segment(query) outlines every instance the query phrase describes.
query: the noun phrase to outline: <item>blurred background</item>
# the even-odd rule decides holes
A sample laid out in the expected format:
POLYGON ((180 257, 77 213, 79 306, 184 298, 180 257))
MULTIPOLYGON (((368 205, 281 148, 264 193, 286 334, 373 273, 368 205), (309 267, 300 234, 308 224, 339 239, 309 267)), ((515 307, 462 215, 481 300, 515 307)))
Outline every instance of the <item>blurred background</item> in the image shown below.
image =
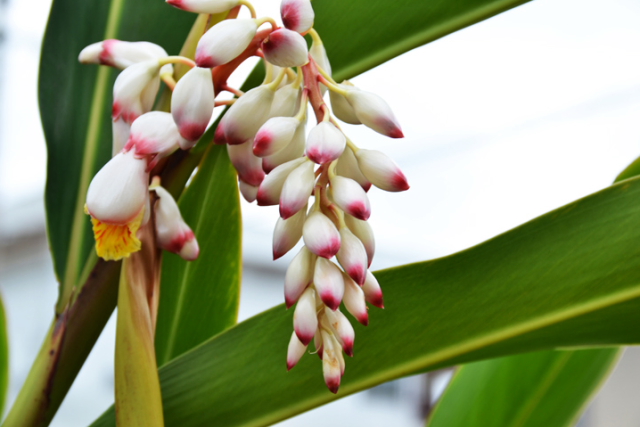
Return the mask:
MULTIPOLYGON (((407 53, 352 80, 356 85, 385 97, 402 123, 406 139, 390 140, 364 128, 346 125, 348 135, 360 146, 383 150, 397 161, 408 177, 412 190, 398 194, 370 191, 378 250, 372 268, 377 269, 443 256, 470 247, 557 207, 608 186, 618 173, 640 154, 640 3, 636 0, 537 0, 407 53)), ((51 0, 0 0, 0 291, 5 302, 9 325, 11 374, 8 408, 16 397, 49 325, 58 291, 46 241, 43 196, 46 167, 46 152, 37 107, 37 72, 41 41, 51 0)), ((396 381, 349 397, 282 423, 286 426, 324 425, 326 419, 339 426, 424 426, 424 417, 452 374, 450 370, 396 381)), ((291 256, 271 262, 271 235, 278 211, 243 203, 245 263, 241 312, 241 320, 282 302, 282 281, 291 256)), ((113 402, 114 319, 112 318, 52 424, 59 427, 86 426, 113 402)), ((640 425, 640 349, 630 347, 579 423, 581 427, 640 425)), ((278 0, 254 0, 260 15, 278 16, 278 0)), ((374 328, 376 311, 370 312, 374 328)))

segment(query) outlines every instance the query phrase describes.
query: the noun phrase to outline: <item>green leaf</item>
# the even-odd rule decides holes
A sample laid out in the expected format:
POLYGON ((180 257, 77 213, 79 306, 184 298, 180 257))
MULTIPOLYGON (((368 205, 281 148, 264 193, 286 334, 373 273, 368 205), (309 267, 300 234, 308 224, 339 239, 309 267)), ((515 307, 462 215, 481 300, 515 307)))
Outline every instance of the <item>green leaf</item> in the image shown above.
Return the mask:
POLYGON ((607 348, 598 350, 553 351, 538 352, 489 360, 465 365, 459 369, 434 411, 428 424, 431 427, 471 427, 475 426, 492 427, 516 426, 521 427, 550 427, 574 425, 585 405, 609 374, 622 352, 620 348, 607 348))
MULTIPOLYGON (((166 424, 170 426, 222 425, 229 426, 260 426, 270 424, 339 398, 393 379, 421 371, 518 353, 565 347, 615 345, 640 343, 640 298, 640 178, 625 181, 547 214, 473 248, 448 257, 377 272, 377 276, 385 292, 386 310, 372 310, 370 327, 356 326, 355 358, 349 360, 338 397, 331 394, 323 384, 320 363, 316 356, 308 355, 290 372, 286 372, 285 355, 292 328, 292 313, 278 306, 219 335, 161 368, 160 373, 166 424)), ((113 412, 108 412, 94 426, 113 426, 113 412)))
POLYGON ((86 191, 93 175, 111 156, 111 119, 112 86, 117 72, 107 67, 80 64, 77 59, 79 52, 87 45, 109 38, 128 40, 147 40, 161 45, 170 53, 177 53, 195 18, 193 14, 184 13, 156 0, 89 0, 80 2, 73 0, 54 0, 43 44, 40 68, 39 94, 40 112, 48 149, 48 170, 45 196, 49 240, 56 273, 61 285, 61 295, 56 312, 61 312, 78 281, 93 244, 93 239, 88 218, 83 212, 86 191), (166 28, 165 22, 171 22, 170 30, 166 28))
POLYGON ((8 387, 9 371, 9 354, 6 318, 3 301, 0 299, 0 414, 2 414, 6 399, 6 395, 8 387))
POLYGON ((156 351, 159 366, 237 323, 241 275, 241 223, 239 199, 235 172, 229 160, 224 146, 211 145, 208 150, 192 182, 180 199, 179 205, 185 221, 192 227, 200 246, 200 258, 188 263, 178 256, 170 253, 165 253, 163 264, 159 315, 156 333, 156 351))

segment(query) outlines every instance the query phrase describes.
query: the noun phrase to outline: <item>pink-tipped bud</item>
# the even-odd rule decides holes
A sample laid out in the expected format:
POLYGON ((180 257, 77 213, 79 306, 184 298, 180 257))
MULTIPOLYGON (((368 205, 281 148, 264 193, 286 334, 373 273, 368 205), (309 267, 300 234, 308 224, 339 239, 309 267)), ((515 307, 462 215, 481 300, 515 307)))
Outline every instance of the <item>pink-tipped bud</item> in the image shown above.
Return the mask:
POLYGON ((226 139, 224 131, 224 116, 219 122, 215 130, 214 135, 214 143, 220 145, 226 144, 226 139))
POLYGON ((322 330, 323 350, 322 360, 323 362, 323 374, 325 382, 330 391, 335 394, 338 392, 342 375, 344 371, 344 360, 341 361, 342 352, 337 341, 333 335, 322 330))
POLYGON ((247 202, 251 203, 256 200, 257 195, 259 187, 250 185, 251 184, 246 183, 239 178, 239 188, 241 193, 243 197, 247 202))
POLYGON ((310 0, 282 0, 280 8, 281 16, 284 26, 288 29, 303 34, 309 31, 313 25, 314 21, 314 12, 310 0))
POLYGON ((284 183, 280 197, 280 215, 283 219, 287 219, 295 214, 306 205, 315 185, 314 164, 310 162, 306 161, 291 172, 284 183))
POLYGON ((404 137, 403 133, 397 120, 389 106, 382 98, 375 94, 363 90, 348 90, 345 96, 352 107, 359 121, 380 134, 393 138, 400 138, 404 137))
MULTIPOLYGON (((362 123, 358 118, 354 109, 345 96, 332 90, 330 93, 331 108, 334 115, 342 121, 347 123, 357 125, 362 123)), ((347 79, 340 84, 338 86, 346 90, 360 90, 354 86, 347 79)))
POLYGON ((112 121, 112 157, 119 153, 123 149, 127 142, 129 138, 131 125, 123 120, 120 119, 112 121))
POLYGON ((197 46, 195 61, 199 67, 208 68, 212 68, 229 62, 241 54, 249 45, 255 36, 258 28, 256 21, 252 19, 228 19, 220 22, 209 29, 200 39, 197 46))
POLYGON ((332 262, 324 258, 318 258, 315 265, 313 282, 323 303, 332 310, 337 310, 342 300, 344 293, 344 281, 342 277, 342 273, 338 267, 332 262))
POLYGON ((151 60, 134 64, 128 67, 121 72, 116 79, 113 90, 113 100, 112 116, 113 120, 121 119, 128 123, 133 123, 133 121, 141 115, 151 110, 156 97, 160 82, 159 73, 159 65, 157 60, 151 60))
POLYGON ((224 138, 227 144, 240 144, 255 136, 260 127, 267 121, 270 109, 274 96, 274 91, 267 85, 261 85, 247 92, 235 101, 224 117, 223 122, 224 138))
POLYGON ((300 296, 311 282, 313 277, 316 256, 310 252, 307 248, 303 246, 299 253, 294 257, 287 270, 285 277, 284 291, 285 295, 285 302, 288 309, 299 300, 300 296))
POLYGON ((298 338, 295 332, 293 332, 288 346, 287 357, 287 370, 291 370, 298 362, 304 354, 307 348, 298 338))
POLYGON ((290 143, 285 147, 279 151, 269 156, 263 158, 262 163, 262 168, 266 173, 270 173, 275 167, 292 160, 299 158, 304 154, 306 137, 305 134, 305 124, 301 123, 297 128, 290 143))
POLYGON ((310 251, 319 256, 328 259, 332 257, 339 251, 341 243, 340 234, 331 220, 321 212, 315 211, 308 216, 303 228, 303 238, 305 243, 310 251))
POLYGON ((154 111, 143 114, 133 122, 131 126, 129 139, 124 149, 133 150, 137 158, 152 158, 155 164, 159 159, 167 156, 176 151, 184 140, 181 136, 172 118, 170 113, 154 111))
POLYGON ((257 201, 259 206, 267 206, 279 204, 280 197, 285 181, 291 172, 307 160, 304 158, 299 158, 285 163, 277 167, 270 172, 261 183, 257 196, 257 201))
POLYGON ((361 286, 364 282, 366 277, 366 273, 368 265, 368 260, 365 248, 360 240, 346 227, 340 229, 341 245, 336 257, 346 273, 361 286))
POLYGON ((292 140, 296 131, 300 124, 298 119, 291 117, 275 117, 269 119, 258 131, 254 140, 253 151, 256 156, 263 157, 272 155, 286 147, 292 140))
POLYGON ((369 322, 368 311, 364 292, 361 287, 356 284, 348 275, 344 274, 343 275, 345 286, 345 291, 343 299, 344 304, 348 312, 356 318, 359 322, 365 326, 367 326, 369 322))
POLYGON ((241 3, 239 0, 166 0, 167 3, 175 7, 189 12, 207 14, 215 14, 225 12, 237 6, 241 3))
POLYGON ((344 150, 346 145, 346 136, 330 122, 321 122, 312 129, 308 136, 306 144, 306 154, 309 159, 319 164, 324 164, 340 157, 344 150))
POLYGON ((267 39, 262 42, 261 46, 265 59, 272 64, 281 67, 293 67, 302 66, 308 63, 308 51, 306 42, 302 36, 298 33, 285 28, 280 28, 270 33, 267 39))
POLYGON ((278 218, 274 231, 273 238, 273 260, 279 259, 295 246, 302 236, 302 231, 306 216, 306 207, 291 217, 287 219, 278 218))
POLYGON ((227 150, 231 161, 239 175, 240 179, 251 186, 260 186, 265 177, 260 158, 254 156, 252 149, 252 139, 242 144, 236 145, 228 145, 227 150))
POLYGON ((184 221, 180 213, 178 205, 170 194, 163 187, 155 187, 155 191, 158 197, 155 207, 155 223, 158 246, 163 249, 180 255, 184 259, 190 261, 197 259, 199 255, 199 247, 193 232, 184 221))
POLYGON ((366 301, 379 308, 384 308, 383 294, 380 286, 377 280, 373 274, 369 271, 367 271, 366 279, 364 285, 363 283, 362 289, 365 295, 366 301))
MULTIPOLYGON (((196 142, 204 133, 212 116, 215 102, 211 71, 205 68, 195 67, 190 70, 178 81, 173 92, 171 102, 171 112, 181 134, 185 139, 192 142, 196 142)), ((192 144, 186 144, 181 148, 186 149, 191 148, 192 144)))
POLYGON ((91 181, 87 192, 86 207, 92 217, 109 224, 126 224, 134 220, 144 207, 148 196, 148 174, 146 170, 146 161, 142 159, 137 159, 132 152, 121 152, 115 156, 101 168, 91 181))
POLYGON ((331 190, 335 203, 344 211, 350 215, 362 220, 367 220, 371 214, 371 207, 366 193, 360 185, 355 180, 337 175, 331 179, 331 190))
POLYGON ((374 185, 383 190, 393 192, 405 191, 409 189, 409 185, 405 176, 396 163, 380 151, 361 149, 355 153, 359 167, 365 177, 374 185))
POLYGON ((364 191, 368 192, 371 186, 371 184, 362 173, 359 168, 357 160, 351 148, 347 147, 339 158, 336 169, 337 174, 352 179, 360 184, 364 191))
POLYGON ((353 350, 355 338, 355 331, 350 323, 343 313, 338 310, 333 311, 329 310, 324 310, 324 315, 326 318, 326 322, 334 334, 335 337, 341 346, 345 353, 351 357, 353 357, 353 350))
POLYGON ((301 91, 299 86, 293 83, 284 86, 278 89, 275 94, 270 108, 269 117, 291 117, 295 115, 298 109, 301 91))
POLYGON ((361 241, 365 248, 368 260, 368 266, 370 266, 375 253, 375 237, 372 228, 368 222, 354 218, 349 215, 345 215, 345 220, 346 224, 356 237, 361 241))
MULTIPOLYGON (((128 42, 115 39, 110 39, 92 44, 84 48, 79 55, 79 62, 86 64, 100 64, 122 69, 126 68, 136 63, 150 60, 163 58, 168 56, 167 52, 160 46, 149 42, 128 42)), ((173 74, 173 65, 167 64, 160 69, 160 74, 173 74)))
POLYGON ((315 290, 311 288, 307 288, 298 300, 294 313, 294 326, 295 332, 298 338, 305 346, 309 344, 314 337, 317 329, 318 323, 316 312, 315 290))

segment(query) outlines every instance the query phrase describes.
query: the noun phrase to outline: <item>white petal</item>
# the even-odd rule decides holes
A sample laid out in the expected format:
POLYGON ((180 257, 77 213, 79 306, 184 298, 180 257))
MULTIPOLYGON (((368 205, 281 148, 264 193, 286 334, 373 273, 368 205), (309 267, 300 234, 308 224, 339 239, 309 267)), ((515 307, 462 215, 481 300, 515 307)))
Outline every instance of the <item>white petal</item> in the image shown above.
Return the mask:
POLYGON ((306 144, 306 154, 309 159, 319 164, 325 164, 340 157, 344 150, 346 145, 346 138, 342 132, 329 122, 321 122, 312 129, 308 136, 306 144))
POLYGON ((138 117, 144 113, 149 111, 153 104, 148 101, 152 98, 155 99, 160 82, 159 75, 159 66, 157 60, 152 60, 135 64, 127 68, 120 73, 116 79, 113 90, 113 99, 114 97, 112 116, 114 120, 121 118, 126 122, 131 123, 138 117))
POLYGON ((373 305, 380 308, 384 308, 383 296, 381 288, 377 280, 373 274, 368 270, 365 282, 362 287, 364 293, 367 301, 373 305))
POLYGON ((366 220, 370 217, 371 211, 370 203, 366 193, 358 183, 351 179, 337 175, 331 179, 331 190, 335 203, 344 211, 350 215, 362 220, 366 220))
POLYGON ((343 299, 344 304, 348 312, 352 314, 361 324, 367 326, 369 322, 365 296, 364 292, 361 287, 356 284, 355 281, 345 274, 343 274, 343 277, 345 285, 345 291, 343 299))
POLYGON ((348 228, 345 227, 340 229, 341 245, 340 249, 336 255, 338 261, 348 275, 360 285, 364 283, 366 277, 366 273, 368 265, 368 260, 365 248, 362 243, 348 228))
POLYGON ((302 236, 302 231, 306 216, 306 206, 303 210, 302 208, 298 213, 287 219, 278 218, 274 231, 273 238, 273 259, 275 260, 284 255, 295 246, 302 236))
POLYGON ((266 85, 262 85, 247 92, 235 101, 226 114, 223 119, 224 123, 223 129, 226 143, 231 144, 240 144, 249 139, 254 137, 259 129, 268 119, 270 109, 274 96, 274 91, 266 85))
POLYGON ((380 151, 361 149, 355 153, 360 169, 365 177, 374 185, 384 190, 394 192, 409 190, 409 185, 405 176, 397 165, 393 161, 380 151))
POLYGON ((250 140, 242 144, 236 145, 227 145, 227 150, 231 161, 237 171, 240 178, 244 182, 253 186, 259 186, 265 177, 265 173, 262 169, 262 160, 254 155, 252 149, 253 142, 250 140))
POLYGON ((308 216, 303 229, 303 239, 309 250, 317 255, 328 259, 334 256, 340 248, 341 241, 339 233, 332 221, 319 211, 315 211, 308 216))
POLYGON ((170 113, 154 111, 143 114, 132 123, 128 142, 125 149, 133 149, 137 157, 143 157, 158 154, 163 157, 173 152, 178 149, 179 145, 183 140, 170 113))
POLYGON ((303 293, 297 303, 294 313, 294 327, 296 335, 304 345, 308 345, 314 337, 318 324, 316 312, 315 290, 311 288, 307 288, 303 293))
POLYGON ((337 310, 342 300, 344 293, 344 281, 340 269, 332 262, 324 258, 319 257, 316 261, 314 272, 313 282, 323 303, 332 310, 337 310))
POLYGON ((365 248, 368 260, 368 265, 370 266, 375 253, 375 239, 373 231, 371 227, 367 221, 363 221, 350 216, 351 215, 345 215, 345 220, 346 224, 356 237, 361 241, 365 248))
POLYGON ((282 21, 285 27, 296 32, 303 34, 310 30, 314 22, 314 12, 310 0, 282 0, 280 8, 282 21))
POLYGON ((256 156, 263 157, 271 155, 281 150, 290 143, 300 123, 298 119, 291 117, 272 117, 258 130, 254 140, 253 151, 256 156))
POLYGON ((306 205, 315 185, 314 164, 308 161, 303 163, 291 172, 285 181, 280 196, 280 215, 283 219, 287 219, 295 214, 306 205))
POLYGON ((354 180, 359 183, 365 192, 369 191, 371 184, 362 173, 360 169, 356 158, 351 148, 347 147, 339 158, 336 170, 338 174, 354 180))
POLYGON ((258 206, 266 206, 278 204, 284 183, 290 173, 304 162, 307 160, 304 158, 299 158, 285 163, 272 170, 265 178, 260 185, 257 197, 258 206))
POLYGON ((287 369, 289 370, 293 368, 298 362, 304 354, 307 348, 297 337, 296 333, 293 332, 288 346, 287 357, 287 369))
POLYGON ((187 260, 196 260, 199 254, 199 248, 193 232, 190 228, 184 221, 180 213, 179 207, 171 195, 162 187, 154 188, 158 200, 155 205, 155 223, 158 247, 178 254, 187 260))
MULTIPOLYGON (((347 123, 357 125, 362 123, 358 118, 354 109, 345 96, 334 91, 330 91, 331 109, 335 116, 342 121, 347 123)), ((337 86, 347 90, 359 90, 350 83, 350 82, 345 81, 337 86)))
POLYGON ((119 153, 123 149, 129 138, 131 125, 123 120, 119 119, 112 121, 112 157, 119 153))
MULTIPOLYGON (((194 67, 183 76, 177 83, 172 95, 171 106, 171 112, 182 136, 189 141, 196 141, 203 135, 212 116, 215 102, 214 99, 214 90, 212 81, 211 70, 206 68, 194 67)), ((182 149, 190 149, 190 143, 182 149)))
POLYGON ((291 117, 295 115, 297 111, 301 92, 300 88, 294 85, 296 84, 292 83, 279 88, 275 93, 268 117, 291 117))
POLYGON ((280 28, 270 33, 267 40, 263 41, 261 46, 266 60, 272 64, 282 67, 293 67, 302 66, 308 63, 308 52, 306 42, 302 36, 296 32, 285 28, 280 28))
POLYGON ((220 22, 212 27, 203 35, 198 43, 196 50, 196 62, 199 67, 210 68, 227 63, 239 56, 249 45, 256 34, 258 27, 254 19, 228 19, 220 22))
POLYGON ((394 138, 401 138, 404 136, 398 122, 388 104, 379 96, 369 92, 358 90, 349 90, 346 95, 347 100, 352 106, 359 121, 379 133, 394 138))
POLYGON ((343 371, 343 363, 340 362, 341 350, 334 336, 322 330, 323 350, 323 374, 325 382, 330 391, 335 394, 338 391, 343 371))
POLYGON ((324 314, 328 322, 338 341, 341 345, 345 353, 350 356, 353 356, 353 349, 355 338, 355 332, 352 326, 348 320, 340 310, 330 311, 332 310, 324 310, 324 314))
POLYGON ((239 179, 239 188, 242 195, 245 199, 247 202, 251 203, 256 200, 257 195, 259 187, 250 185, 239 179))
POLYGON ((309 251, 304 245, 299 253, 295 256, 288 268, 285 277, 284 291, 285 295, 285 302, 288 308, 297 302, 300 296, 306 288, 312 282, 316 256, 309 251))
POLYGON ((262 168, 266 173, 270 173, 275 167, 292 160, 299 158, 304 154, 306 137, 305 134, 305 124, 301 123, 297 128, 290 143, 284 148, 269 156, 263 158, 262 163, 262 168))

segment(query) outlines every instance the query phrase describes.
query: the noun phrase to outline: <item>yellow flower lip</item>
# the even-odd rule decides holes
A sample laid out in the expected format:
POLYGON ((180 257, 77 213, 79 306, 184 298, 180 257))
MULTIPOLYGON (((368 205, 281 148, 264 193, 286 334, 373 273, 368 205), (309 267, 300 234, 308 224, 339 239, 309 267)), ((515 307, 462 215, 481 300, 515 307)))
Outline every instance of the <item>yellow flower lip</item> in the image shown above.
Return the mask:
POLYGON ((139 251, 141 248, 141 243, 137 236, 137 232, 140 227, 144 214, 144 209, 142 209, 132 222, 123 225, 109 224, 92 217, 91 218, 96 243, 95 248, 98 256, 106 260, 119 260, 127 257, 132 253, 139 251))

